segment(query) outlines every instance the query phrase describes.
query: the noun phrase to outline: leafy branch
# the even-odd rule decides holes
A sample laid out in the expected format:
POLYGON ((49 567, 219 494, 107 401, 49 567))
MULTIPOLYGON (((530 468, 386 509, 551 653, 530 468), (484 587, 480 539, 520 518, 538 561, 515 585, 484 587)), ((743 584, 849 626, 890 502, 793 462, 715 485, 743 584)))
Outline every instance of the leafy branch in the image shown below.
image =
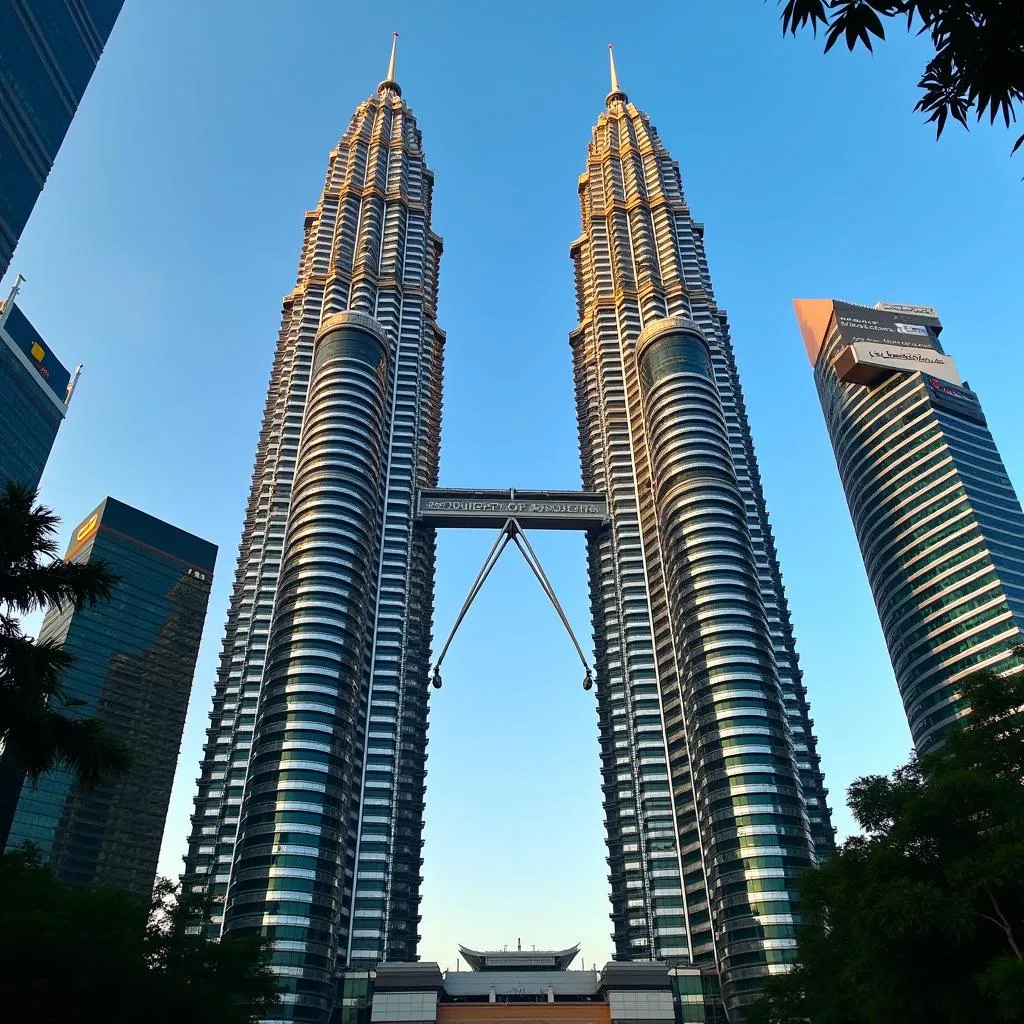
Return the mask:
MULTIPOLYGON (((969 130, 968 120, 972 112, 979 123, 987 117, 991 125, 1000 117, 1007 128, 1017 120, 1018 108, 1024 108, 1024 4, 1019 0, 905 0, 896 3, 885 0, 777 0, 785 4, 782 15, 783 34, 794 34, 809 28, 814 36, 823 29, 826 54, 842 39, 851 51, 861 44, 873 53, 873 40, 884 41, 886 21, 905 18, 907 30, 930 36, 934 51, 918 83, 922 95, 914 108, 936 126, 936 136, 940 137, 950 117, 969 130)), ((1010 153, 1015 153, 1024 143, 1024 133, 1018 137, 1010 153)))

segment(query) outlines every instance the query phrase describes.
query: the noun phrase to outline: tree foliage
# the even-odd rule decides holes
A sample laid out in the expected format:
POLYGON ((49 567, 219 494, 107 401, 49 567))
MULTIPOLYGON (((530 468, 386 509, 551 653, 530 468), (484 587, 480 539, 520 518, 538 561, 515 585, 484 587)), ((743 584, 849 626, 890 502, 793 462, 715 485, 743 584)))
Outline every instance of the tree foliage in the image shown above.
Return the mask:
MULTIPOLYGON (((929 36, 934 50, 918 83, 922 93, 915 109, 927 115, 940 136, 950 116, 966 128, 972 111, 979 122, 987 116, 991 124, 1000 117, 1008 128, 1015 121, 1018 107, 1024 103, 1024 4, 1019 0, 858 0, 786 0, 782 16, 783 33, 795 33, 809 27, 816 36, 819 25, 824 31, 825 53, 842 39, 851 51, 860 44, 872 51, 874 40, 884 40, 886 21, 905 18, 906 28, 929 36)), ((1023 134, 1015 142, 1013 153, 1024 144, 1023 134)))
POLYGON ((890 776, 861 777, 849 788, 848 803, 864 834, 847 840, 827 864, 807 872, 802 879, 798 966, 788 975, 772 980, 767 998, 748 1019, 763 1024, 931 1024, 1024 1024, 1024 669, 1005 678, 983 671, 963 684, 962 695, 972 709, 965 728, 950 731, 941 750, 913 759, 890 776))
POLYGON ((56 880, 31 849, 0 856, 0 986, 4 1019, 29 1024, 185 1024, 250 1024, 269 1015, 279 999, 264 944, 259 939, 227 939, 212 943, 195 934, 209 909, 207 896, 182 896, 169 882, 159 882, 149 909, 119 892, 73 890, 56 880))
POLYGON ((37 503, 32 489, 9 483, 0 494, 0 740, 4 746, 0 774, 7 780, 27 775, 31 780, 56 767, 71 768, 82 786, 92 787, 105 775, 123 773, 131 763, 127 751, 106 732, 100 722, 81 714, 81 704, 68 695, 60 680, 73 659, 59 644, 26 636, 19 625, 21 617, 41 609, 70 606, 78 610, 109 598, 118 579, 103 562, 76 563, 58 559, 55 535, 59 520, 51 510, 37 503))

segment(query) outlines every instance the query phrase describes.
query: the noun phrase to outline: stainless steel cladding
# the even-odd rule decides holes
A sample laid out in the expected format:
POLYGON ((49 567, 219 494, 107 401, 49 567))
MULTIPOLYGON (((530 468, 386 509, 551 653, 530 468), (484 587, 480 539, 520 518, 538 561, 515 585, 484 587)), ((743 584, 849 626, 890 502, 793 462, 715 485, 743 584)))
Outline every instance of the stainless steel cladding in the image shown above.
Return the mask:
POLYGON ((763 976, 763 966, 748 959, 750 935, 769 935, 777 927, 794 928, 798 920, 794 894, 798 874, 811 864, 809 827, 789 730, 740 487, 733 467, 726 420, 715 382, 710 350, 698 326, 679 317, 653 322, 639 336, 637 351, 658 532, 664 561, 675 655, 680 672, 682 717, 708 887, 714 897, 714 938, 726 996, 743 989, 742 981, 763 976))
POLYGON ((416 520, 415 492, 437 485, 445 336, 435 321, 442 240, 431 230, 433 177, 425 162, 420 130, 394 79, 394 60, 386 80, 358 108, 329 160, 324 188, 315 209, 306 212, 297 283, 284 302, 201 772, 184 878, 187 888, 230 899, 227 915, 214 914, 208 932, 265 935, 272 941, 271 965, 285 991, 280 1019, 326 1022, 331 1015, 330 975, 336 965, 373 966, 382 960, 415 960, 418 928, 434 556, 434 530, 416 520))
POLYGON ((331 940, 341 916, 355 783, 359 776, 359 706, 362 681, 373 638, 373 592, 365 583, 373 576, 379 557, 379 518, 386 453, 387 398, 386 343, 383 331, 355 325, 345 313, 327 318, 315 340, 309 388, 293 484, 280 577, 252 743, 248 778, 235 847, 235 859, 225 912, 224 931, 264 926, 286 916, 297 937, 287 944, 293 966, 301 968, 307 999, 330 1013, 338 946, 331 940), (280 903, 291 904, 287 914, 279 913, 280 903))
POLYGON ((607 495, 610 523, 588 541, 614 942, 617 959, 680 958, 721 969, 726 999, 734 1008, 755 998, 765 975, 784 970, 794 957, 793 878, 799 867, 828 853, 834 843, 821 770, 725 312, 716 303, 699 224, 684 199, 679 170, 649 120, 614 82, 593 133, 579 187, 582 231, 569 249, 575 267, 579 323, 571 334, 584 488, 607 495), (703 481, 694 492, 682 487, 689 472, 703 481), (688 577, 699 552, 700 579, 688 577))

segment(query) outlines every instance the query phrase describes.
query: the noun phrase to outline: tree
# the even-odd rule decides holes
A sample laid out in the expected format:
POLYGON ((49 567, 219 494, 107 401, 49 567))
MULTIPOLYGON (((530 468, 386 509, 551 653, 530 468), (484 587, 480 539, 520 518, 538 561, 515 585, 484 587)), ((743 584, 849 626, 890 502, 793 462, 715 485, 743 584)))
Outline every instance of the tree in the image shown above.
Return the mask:
POLYGON ((159 882, 149 908, 116 891, 77 891, 57 881, 31 848, 0 856, 0 989, 4 1018, 26 1024, 90 1024, 98 1020, 118 1024, 251 1024, 268 1016, 279 1001, 274 977, 267 965, 267 946, 260 939, 226 939, 214 943, 189 932, 198 914, 208 909, 202 899, 183 898, 169 882, 159 882))
MULTIPOLYGON (((825 53, 842 38, 851 51, 859 44, 872 51, 872 38, 885 39, 885 21, 905 18, 908 31, 920 25, 918 33, 930 36, 934 51, 918 83, 922 94, 914 109, 926 114, 940 137, 950 115, 966 128, 972 110, 979 123, 987 115, 991 124, 1000 116, 1008 128, 1015 121, 1018 105, 1024 104, 1024 3, 1017 0, 787 0, 782 15, 783 32, 795 34, 809 25, 816 37, 819 24, 824 30, 825 53)), ((1024 144, 1024 133, 1013 146, 1013 153, 1024 144)))
POLYGON ((10 482, 0 494, 0 737, 3 747, 0 776, 36 779, 56 766, 69 768, 83 787, 93 787, 103 775, 123 773, 131 763, 127 751, 109 735, 98 720, 81 715, 81 702, 72 699, 62 686, 61 678, 73 657, 54 641, 38 641, 22 633, 20 617, 41 609, 71 605, 76 611, 109 598, 118 579, 103 562, 77 563, 58 559, 55 535, 59 520, 51 510, 36 503, 36 491, 10 482))
POLYGON ((862 777, 851 785, 847 800, 864 834, 847 840, 828 863, 806 872, 801 881, 801 911, 805 921, 799 930, 797 968, 769 984, 766 999, 747 1019, 765 1024, 904 1024, 1024 1022, 1024 668, 1002 678, 985 670, 962 684, 962 698, 971 709, 965 728, 950 730, 940 751, 916 757, 889 776, 862 777))

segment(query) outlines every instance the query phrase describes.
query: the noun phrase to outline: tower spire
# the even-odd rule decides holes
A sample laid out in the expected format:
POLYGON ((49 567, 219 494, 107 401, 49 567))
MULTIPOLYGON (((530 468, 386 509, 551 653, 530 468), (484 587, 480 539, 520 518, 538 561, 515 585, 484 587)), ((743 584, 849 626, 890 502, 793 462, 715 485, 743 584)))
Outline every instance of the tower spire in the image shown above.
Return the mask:
POLYGON ((401 96, 401 90, 396 80, 396 67, 397 45, 399 33, 396 30, 393 34, 393 38, 387 74, 385 80, 380 83, 377 90, 379 94, 388 88, 401 96))
POLYGON ((610 107, 613 102, 628 102, 627 94, 620 88, 614 56, 613 43, 608 44, 610 70, 611 90, 606 97, 606 105, 610 107))

